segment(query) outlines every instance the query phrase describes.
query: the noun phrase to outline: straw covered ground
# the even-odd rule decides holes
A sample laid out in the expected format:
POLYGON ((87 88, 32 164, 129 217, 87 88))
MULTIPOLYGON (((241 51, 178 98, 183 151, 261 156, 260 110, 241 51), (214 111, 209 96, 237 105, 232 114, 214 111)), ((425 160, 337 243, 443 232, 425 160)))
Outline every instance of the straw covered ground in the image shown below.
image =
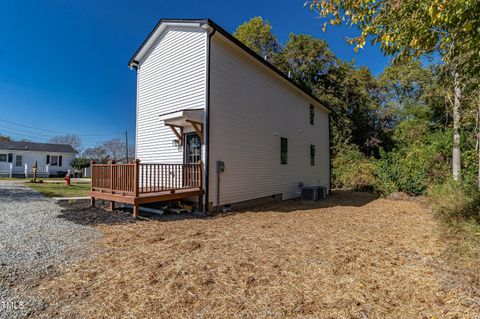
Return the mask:
POLYGON ((433 215, 420 202, 380 199, 368 193, 338 192, 322 203, 306 203, 293 201, 265 206, 256 210, 203 219, 163 220, 143 220, 132 222, 124 218, 118 223, 95 222, 96 214, 116 214, 99 212, 84 212, 104 237, 98 241, 99 253, 92 259, 68 268, 59 276, 44 281, 37 292, 44 295, 48 304, 42 316, 73 318, 101 317, 160 318, 480 318, 479 279, 472 270, 479 266, 473 262, 461 270, 450 263, 449 241, 439 235, 441 231, 433 215))

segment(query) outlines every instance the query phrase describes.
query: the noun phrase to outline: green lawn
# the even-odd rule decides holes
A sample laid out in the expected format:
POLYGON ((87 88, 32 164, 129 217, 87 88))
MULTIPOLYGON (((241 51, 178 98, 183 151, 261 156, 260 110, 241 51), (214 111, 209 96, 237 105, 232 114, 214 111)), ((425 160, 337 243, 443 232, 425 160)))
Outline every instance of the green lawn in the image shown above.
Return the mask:
POLYGON ((72 183, 70 187, 66 186, 65 183, 25 183, 25 185, 39 192, 48 197, 84 197, 88 196, 88 192, 90 191, 90 183, 72 183))
MULTIPOLYGON (((12 177, 14 178, 6 177, 0 177, 0 180, 4 180, 19 181, 25 181, 32 180, 32 177, 27 178, 21 177, 12 177)), ((60 182, 65 180, 62 178, 53 177, 51 178, 37 178, 40 180, 59 181, 60 182)))

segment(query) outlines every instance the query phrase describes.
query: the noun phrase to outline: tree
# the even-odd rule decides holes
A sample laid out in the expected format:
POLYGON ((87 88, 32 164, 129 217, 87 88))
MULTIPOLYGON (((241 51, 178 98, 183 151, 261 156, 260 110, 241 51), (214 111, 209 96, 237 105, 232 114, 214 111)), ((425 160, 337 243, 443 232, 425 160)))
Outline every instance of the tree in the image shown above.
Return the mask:
MULTIPOLYGON (((326 18, 332 26, 344 23, 351 27, 357 27, 360 31, 360 35, 346 40, 351 44, 355 44, 354 50, 362 49, 369 37, 372 44, 379 43, 383 52, 393 56, 398 60, 431 55, 436 52, 441 55, 444 62, 450 64, 454 80, 454 106, 453 110, 454 130, 454 139, 452 157, 452 174, 455 179, 459 179, 460 173, 460 104, 462 75, 468 74, 478 77, 480 62, 480 1, 464 0, 449 1, 437 0, 405 0, 401 1, 393 0, 314 0, 309 2, 311 10, 315 10, 321 17, 326 18), (455 58, 463 54, 461 61, 455 58)), ((323 27, 326 29, 327 21, 323 27)))
POLYGON ((101 146, 97 146, 90 148, 85 149, 82 155, 82 157, 87 159, 91 161, 93 160, 100 163, 105 163, 109 160, 109 156, 106 149, 103 146, 99 145, 101 146))
POLYGON ((0 141, 11 141, 11 138, 9 136, 3 135, 0 134, 0 141))
POLYGON ((271 61, 280 50, 280 46, 276 36, 271 31, 272 27, 269 21, 257 16, 245 22, 236 29, 233 35, 244 44, 258 54, 269 61, 271 61))
POLYGON ((71 164, 75 169, 80 170, 82 169, 90 166, 90 160, 82 157, 83 158, 75 158, 72 162, 71 164))
POLYGON ((307 90, 317 95, 321 95, 327 79, 329 71, 335 66, 337 60, 325 41, 305 34, 297 35, 291 33, 285 47, 273 60, 275 65, 286 74, 289 74, 294 81, 307 90))
MULTIPOLYGON (((383 51, 387 54, 399 57, 418 57, 438 52, 446 57, 445 61, 451 61, 451 57, 459 55, 459 51, 471 52, 461 65, 467 65, 475 69, 474 74, 479 68, 478 62, 480 58, 477 54, 480 50, 480 2, 469 0, 446 1, 440 0, 405 0, 401 1, 393 0, 314 0, 305 4, 310 4, 310 9, 315 11, 332 25, 337 25, 344 23, 350 27, 357 27, 360 31, 360 35, 346 40, 350 43, 355 45, 355 50, 363 48, 368 38, 373 44, 379 43, 383 51)), ((328 23, 324 23, 324 31, 328 23)))
POLYGON ((71 145, 77 153, 80 153, 81 149, 81 140, 79 136, 78 135, 70 134, 66 134, 68 135, 58 136, 53 137, 47 141, 49 142, 47 143, 58 144, 62 144, 71 145))
POLYGON ((107 151, 107 153, 111 159, 116 160, 116 161, 125 158, 125 144, 121 139, 117 138, 114 139, 106 141, 102 144, 103 148, 107 151))

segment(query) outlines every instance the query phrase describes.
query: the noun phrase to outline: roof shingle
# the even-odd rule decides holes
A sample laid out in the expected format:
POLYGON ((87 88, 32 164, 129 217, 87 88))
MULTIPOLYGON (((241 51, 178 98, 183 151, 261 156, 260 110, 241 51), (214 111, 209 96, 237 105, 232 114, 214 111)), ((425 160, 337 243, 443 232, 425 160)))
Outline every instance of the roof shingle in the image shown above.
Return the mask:
POLYGON ((0 141, 0 150, 12 150, 35 151, 52 152, 71 153, 75 153, 75 151, 71 145, 61 144, 38 143, 30 142, 5 141, 4 141, 0 141))

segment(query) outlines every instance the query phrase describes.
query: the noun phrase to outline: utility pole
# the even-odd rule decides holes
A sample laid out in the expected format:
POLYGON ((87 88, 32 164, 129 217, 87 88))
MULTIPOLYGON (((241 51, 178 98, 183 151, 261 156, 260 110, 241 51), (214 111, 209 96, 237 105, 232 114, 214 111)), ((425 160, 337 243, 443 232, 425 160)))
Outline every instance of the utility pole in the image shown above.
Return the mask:
POLYGON ((125 139, 126 155, 126 160, 127 164, 129 162, 128 147, 128 132, 126 129, 125 134, 125 139))

